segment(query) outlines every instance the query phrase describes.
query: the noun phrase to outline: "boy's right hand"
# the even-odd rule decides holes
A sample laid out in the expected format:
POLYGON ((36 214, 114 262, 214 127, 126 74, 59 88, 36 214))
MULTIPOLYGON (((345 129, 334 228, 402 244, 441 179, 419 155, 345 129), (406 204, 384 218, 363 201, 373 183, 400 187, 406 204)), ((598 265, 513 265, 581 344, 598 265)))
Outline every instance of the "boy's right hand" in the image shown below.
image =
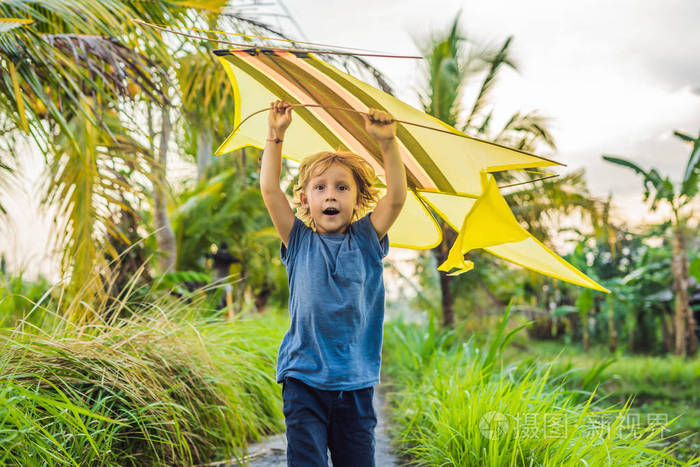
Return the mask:
POLYGON ((292 118, 291 115, 292 107, 290 103, 280 100, 271 103, 268 121, 270 132, 270 137, 283 139, 284 134, 289 126, 292 118))

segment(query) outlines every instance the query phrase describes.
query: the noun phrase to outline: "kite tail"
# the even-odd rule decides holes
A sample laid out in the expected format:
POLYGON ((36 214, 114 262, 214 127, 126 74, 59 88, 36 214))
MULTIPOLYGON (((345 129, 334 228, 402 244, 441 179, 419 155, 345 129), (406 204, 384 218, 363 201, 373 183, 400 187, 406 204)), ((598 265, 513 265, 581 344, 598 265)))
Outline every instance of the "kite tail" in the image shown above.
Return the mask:
POLYGON ((451 276, 459 275, 463 273, 467 272, 473 269, 474 265, 472 261, 465 261, 461 254, 462 257, 456 259, 447 257, 449 258, 437 268, 440 270, 446 272, 454 268, 458 268, 458 270, 446 275, 451 276))
POLYGON ((466 223, 466 218, 463 226, 457 238, 449 251, 447 260, 438 267, 438 270, 447 272, 455 268, 459 270, 447 274, 450 276, 458 275, 473 269, 474 265, 472 261, 465 261, 463 249, 462 251, 464 234, 466 223))

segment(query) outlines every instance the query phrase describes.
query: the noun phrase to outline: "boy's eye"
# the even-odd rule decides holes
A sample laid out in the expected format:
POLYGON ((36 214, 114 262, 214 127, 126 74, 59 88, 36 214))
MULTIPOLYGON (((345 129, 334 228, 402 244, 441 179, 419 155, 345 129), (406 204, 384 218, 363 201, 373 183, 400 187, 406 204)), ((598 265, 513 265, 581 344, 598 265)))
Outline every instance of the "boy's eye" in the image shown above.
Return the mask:
POLYGON ((317 185, 316 188, 318 189, 319 188, 323 188, 323 185, 317 185))
POLYGON ((342 190, 347 190, 347 187, 345 186, 340 185, 342 186, 338 187, 342 190))

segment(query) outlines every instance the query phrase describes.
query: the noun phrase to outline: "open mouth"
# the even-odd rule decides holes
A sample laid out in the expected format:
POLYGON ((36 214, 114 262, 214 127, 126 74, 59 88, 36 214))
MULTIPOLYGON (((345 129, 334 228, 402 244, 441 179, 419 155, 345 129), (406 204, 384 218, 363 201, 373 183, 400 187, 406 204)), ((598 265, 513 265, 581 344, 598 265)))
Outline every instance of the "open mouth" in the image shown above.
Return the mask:
POLYGON ((339 210, 335 208, 328 208, 323 211, 324 215, 331 216, 331 217, 337 215, 339 212, 339 210))

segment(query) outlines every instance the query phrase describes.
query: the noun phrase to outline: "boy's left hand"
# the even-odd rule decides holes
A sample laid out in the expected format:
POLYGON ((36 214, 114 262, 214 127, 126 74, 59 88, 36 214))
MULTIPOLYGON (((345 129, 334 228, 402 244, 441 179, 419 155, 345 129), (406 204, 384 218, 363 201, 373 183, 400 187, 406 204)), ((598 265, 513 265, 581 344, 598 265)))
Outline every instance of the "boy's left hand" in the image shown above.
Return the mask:
POLYGON ((369 109, 369 115, 361 114, 365 122, 365 128, 367 132, 380 142, 394 139, 396 135, 396 125, 391 114, 375 109, 369 109))

